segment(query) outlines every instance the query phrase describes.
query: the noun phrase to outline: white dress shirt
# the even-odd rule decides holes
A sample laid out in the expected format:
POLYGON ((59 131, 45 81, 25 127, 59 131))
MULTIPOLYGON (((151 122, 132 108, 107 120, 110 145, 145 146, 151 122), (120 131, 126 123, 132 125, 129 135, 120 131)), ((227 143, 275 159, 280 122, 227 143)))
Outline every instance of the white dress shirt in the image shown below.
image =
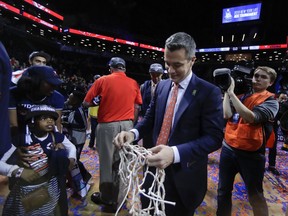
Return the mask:
MULTIPOLYGON (((179 85, 177 99, 175 106, 174 111, 172 122, 172 126, 174 123, 175 113, 177 112, 179 105, 189 84, 192 77, 192 70, 189 75, 183 80, 179 83, 179 85)), ((174 159, 173 163, 179 163, 181 159, 180 156, 177 146, 172 146, 173 151, 174 155, 174 159)), ((135 135, 135 139, 136 141, 139 137, 139 133, 137 129, 131 129, 130 131, 134 133, 135 135)), ((172 91, 170 91, 169 94, 166 106, 168 105, 171 97, 172 91)), ((171 84, 174 85, 174 83, 171 84)))

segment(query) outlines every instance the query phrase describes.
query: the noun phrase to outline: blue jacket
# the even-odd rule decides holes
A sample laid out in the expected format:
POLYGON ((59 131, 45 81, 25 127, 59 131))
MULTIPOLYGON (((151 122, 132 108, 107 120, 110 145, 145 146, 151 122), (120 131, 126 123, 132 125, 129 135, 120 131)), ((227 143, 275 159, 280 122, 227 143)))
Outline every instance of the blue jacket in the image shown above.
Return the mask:
POLYGON ((143 102, 141 107, 140 116, 144 116, 146 112, 149 107, 151 100, 151 80, 148 80, 146 81, 142 84, 140 88, 142 99, 143 102))
POLYGON ((1 124, 0 137, 1 137, 0 142, 0 160, 5 153, 7 151, 11 148, 10 126, 8 111, 9 97, 9 90, 12 71, 12 68, 10 63, 10 59, 6 50, 2 43, 0 41, 0 94, 1 92, 0 101, 0 120, 1 124))

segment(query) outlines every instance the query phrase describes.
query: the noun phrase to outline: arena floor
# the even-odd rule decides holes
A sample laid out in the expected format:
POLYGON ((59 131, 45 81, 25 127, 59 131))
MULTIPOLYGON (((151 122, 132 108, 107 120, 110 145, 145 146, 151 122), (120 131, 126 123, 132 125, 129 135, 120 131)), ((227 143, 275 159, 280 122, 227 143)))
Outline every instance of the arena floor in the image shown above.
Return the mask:
MULTIPOLYGON (((287 164, 288 160, 288 152, 281 150, 281 143, 278 143, 277 167, 281 174, 280 176, 275 176, 271 173, 267 171, 265 174, 264 183, 265 196, 268 204, 270 216, 284 216, 288 206, 288 168, 287 164)), ((69 200, 69 215, 78 216, 94 216, 92 215, 101 216, 116 215, 111 213, 105 213, 101 212, 101 206, 96 205, 90 200, 90 196, 93 192, 98 191, 99 177, 99 165, 97 151, 89 149, 86 144, 83 150, 81 158, 82 161, 93 177, 92 184, 87 197, 82 200, 70 197, 69 200)), ((208 190, 204 200, 200 207, 196 210, 195 215, 215 216, 217 206, 216 197, 217 193, 218 173, 219 156, 220 150, 219 150, 209 155, 208 176, 208 190)), ((240 176, 236 176, 233 194, 233 216, 253 215, 251 207, 247 200, 247 194, 243 183, 240 176)), ((8 182, 6 177, 0 176, 0 212, 2 212, 2 208, 9 190, 8 189, 8 182)), ((127 210, 123 209, 117 214, 120 216, 128 215, 127 210)))

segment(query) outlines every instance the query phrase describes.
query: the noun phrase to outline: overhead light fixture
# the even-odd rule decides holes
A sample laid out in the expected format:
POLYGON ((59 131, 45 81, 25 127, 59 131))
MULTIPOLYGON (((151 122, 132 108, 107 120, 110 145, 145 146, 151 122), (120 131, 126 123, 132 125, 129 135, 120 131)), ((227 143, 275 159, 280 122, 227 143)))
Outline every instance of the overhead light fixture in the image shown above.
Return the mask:
POLYGON ((253 39, 255 39, 257 37, 257 33, 258 32, 254 33, 253 39))
POLYGON ((242 40, 243 42, 245 38, 245 34, 243 34, 242 36, 242 40))

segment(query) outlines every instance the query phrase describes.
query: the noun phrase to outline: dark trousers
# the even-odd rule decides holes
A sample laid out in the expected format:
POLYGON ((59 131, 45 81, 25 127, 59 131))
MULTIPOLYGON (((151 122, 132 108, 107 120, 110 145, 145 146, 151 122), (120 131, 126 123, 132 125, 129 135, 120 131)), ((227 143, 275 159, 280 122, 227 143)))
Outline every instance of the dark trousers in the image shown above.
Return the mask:
POLYGON ((77 163, 79 167, 82 177, 85 183, 89 183, 88 182, 91 178, 92 176, 87 170, 84 165, 80 160, 80 158, 82 151, 83 148, 85 143, 80 144, 76 145, 75 144, 76 149, 77 163))
POLYGON ((56 211, 55 215, 58 216, 64 216, 68 215, 68 204, 67 200, 66 183, 66 176, 63 175, 58 178, 58 182, 60 190, 60 195, 58 205, 57 203, 56 211))
POLYGON ((275 122, 273 126, 274 134, 275 132, 275 138, 276 136, 274 144, 272 148, 269 148, 268 158, 269 160, 269 166, 275 167, 276 163, 277 149, 278 135, 278 131, 279 125, 278 127, 277 122, 275 122))
POLYGON ((78 162, 80 160, 81 154, 85 143, 81 143, 83 144, 79 144, 75 145, 76 149, 76 155, 78 162))
POLYGON ((265 155, 260 153, 240 152, 236 152, 231 150, 224 146, 223 145, 220 157, 219 174, 218 191, 217 204, 218 202, 217 216, 230 216, 232 207, 232 199, 231 201, 233 187, 234 183, 235 175, 239 172, 245 184, 248 194, 249 201, 253 209, 254 216, 268 216, 268 209, 267 204, 265 198, 263 194, 263 182, 265 167, 265 155))
POLYGON ((90 120, 91 126, 91 130, 90 137, 89 146, 90 148, 94 147, 95 143, 96 132, 96 128, 98 123, 97 118, 95 118, 91 117, 90 120))

